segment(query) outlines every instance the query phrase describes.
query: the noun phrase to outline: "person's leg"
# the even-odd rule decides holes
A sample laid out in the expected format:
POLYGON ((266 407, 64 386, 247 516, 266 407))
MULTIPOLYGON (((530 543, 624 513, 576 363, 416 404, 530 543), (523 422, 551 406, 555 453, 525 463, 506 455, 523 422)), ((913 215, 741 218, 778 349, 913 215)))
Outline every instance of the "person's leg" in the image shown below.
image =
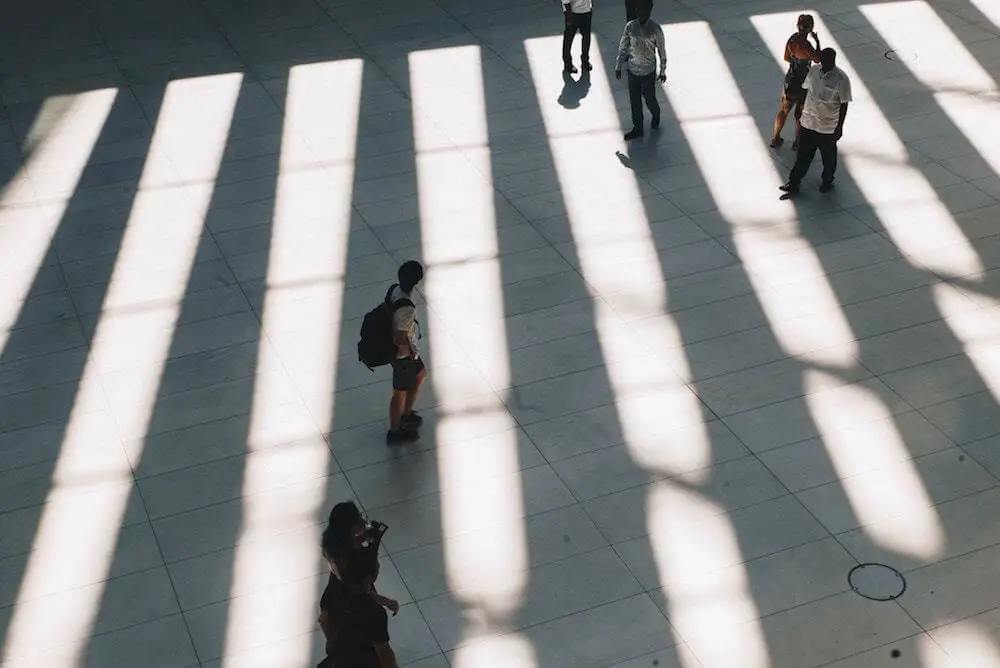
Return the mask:
POLYGON ((393 392, 390 404, 390 429, 387 435, 387 443, 393 443, 406 442, 416 440, 418 434, 407 424, 405 419, 407 399, 410 392, 417 386, 416 379, 418 369, 414 366, 413 361, 407 358, 402 358, 393 361, 393 392))
POLYGON ((784 140, 780 137, 792 106, 792 101, 786 91, 782 91, 779 109, 776 115, 775 120, 772 138, 770 145, 773 149, 782 146, 784 140))
POLYGON ((590 61, 590 50, 592 35, 592 12, 588 12, 580 16, 580 25, 579 29, 581 34, 582 41, 581 46, 581 58, 583 69, 588 70, 592 69, 590 61))
POLYGON ((661 109, 656 96, 657 82, 657 78, 655 73, 642 77, 642 87, 643 97, 651 115, 651 126, 654 130, 659 126, 661 109))
POLYGON ((817 133, 804 128, 802 136, 800 140, 800 147, 793 167, 790 173, 788 183, 782 189, 789 193, 794 193, 798 191, 801 181, 807 173, 818 147, 817 140, 817 133))
POLYGON ((644 126, 642 106, 642 78, 628 72, 627 74, 631 114, 631 118, 633 126, 632 130, 626 134, 626 139, 630 139, 642 135, 644 131, 644 126))
POLYGON ((825 192, 832 188, 838 161, 838 149, 837 144, 832 135, 824 135, 820 137, 819 148, 823 165, 823 169, 821 183, 821 189, 825 192))
POLYGON ((793 97, 795 131, 795 138, 793 142, 793 150, 798 150, 800 145, 800 140, 802 132, 801 120, 806 94, 804 91, 793 97))
POLYGON ((414 379, 413 389, 407 391, 402 414, 402 419, 403 423, 412 425, 418 422, 422 422, 422 419, 417 419, 414 411, 414 407, 419 395, 421 387, 427 375, 427 372, 422 360, 416 360, 419 367, 416 371, 414 379))
POLYGON ((564 64, 564 69, 569 71, 573 68, 572 61, 571 50, 572 44, 577 28, 573 13, 570 12, 565 15, 565 25, 563 37, 563 42, 562 53, 564 64))

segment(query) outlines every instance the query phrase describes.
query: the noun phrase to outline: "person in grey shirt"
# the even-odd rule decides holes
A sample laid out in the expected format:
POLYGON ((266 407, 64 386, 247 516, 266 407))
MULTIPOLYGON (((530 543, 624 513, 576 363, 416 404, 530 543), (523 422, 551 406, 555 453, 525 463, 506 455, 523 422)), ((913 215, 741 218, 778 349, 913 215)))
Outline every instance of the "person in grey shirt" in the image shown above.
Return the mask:
POLYGON ((643 100, 651 113, 651 129, 659 128, 661 109, 656 98, 656 82, 666 83, 666 55, 664 34, 661 27, 650 18, 653 4, 652 0, 636 0, 635 5, 637 14, 637 18, 626 23, 620 42, 615 71, 616 79, 621 79, 623 66, 627 68, 632 123, 634 127, 624 136, 625 140, 630 140, 644 136, 644 123, 642 106, 643 100), (659 67, 657 70, 657 55, 659 59, 659 67))

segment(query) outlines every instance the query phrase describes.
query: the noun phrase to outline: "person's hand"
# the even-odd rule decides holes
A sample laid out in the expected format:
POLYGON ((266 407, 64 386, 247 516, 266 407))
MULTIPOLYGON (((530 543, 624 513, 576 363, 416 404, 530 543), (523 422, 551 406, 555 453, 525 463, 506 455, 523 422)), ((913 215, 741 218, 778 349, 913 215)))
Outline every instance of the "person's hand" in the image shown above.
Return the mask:
POLYGON ((620 69, 616 69, 615 72, 615 76, 617 80, 621 80, 622 76, 622 73, 620 69))
POLYGON ((392 612, 393 616, 397 615, 400 608, 398 601, 390 598, 386 598, 384 604, 385 607, 392 612))
POLYGON ((658 80, 661 84, 665 84, 667 80, 667 76, 665 74, 661 74, 658 78, 658 80))
POLYGON ((833 137, 835 142, 839 142, 839 141, 842 137, 842 129, 837 128, 834 133, 833 137))

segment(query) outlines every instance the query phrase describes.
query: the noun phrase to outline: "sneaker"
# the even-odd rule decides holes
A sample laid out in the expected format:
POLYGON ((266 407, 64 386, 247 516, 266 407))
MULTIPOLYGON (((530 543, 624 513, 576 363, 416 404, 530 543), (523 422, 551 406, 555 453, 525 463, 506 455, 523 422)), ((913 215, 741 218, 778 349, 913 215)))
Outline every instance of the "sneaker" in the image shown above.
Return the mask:
POLYGON ((402 421, 405 426, 412 427, 418 427, 422 425, 424 421, 422 416, 416 411, 412 411, 409 415, 403 416, 402 421))
POLYGON ((780 148, 784 142, 784 138, 780 137, 774 137, 770 143, 770 147, 774 149, 780 148))
POLYGON ((623 136, 626 141, 630 141, 634 139, 641 138, 644 134, 642 130, 634 128, 623 136))
POLYGON ((834 185, 832 181, 828 182, 822 182, 819 188, 819 192, 824 193, 830 192, 833 189, 834 185))
POLYGON ((651 123, 651 129, 655 130, 656 129, 660 126, 660 117, 661 116, 657 115, 652 118, 651 123))
POLYGON ((388 430, 386 437, 386 441, 387 445, 392 445, 412 442, 419 439, 419 433, 411 427, 407 426, 403 426, 396 430, 388 430))
POLYGON ((565 64, 563 72, 571 74, 575 74, 578 73, 578 70, 574 65, 570 64, 565 64))
POLYGON ((593 68, 592 64, 588 61, 584 61, 581 65, 582 69, 586 71, 591 71, 594 69, 593 68))

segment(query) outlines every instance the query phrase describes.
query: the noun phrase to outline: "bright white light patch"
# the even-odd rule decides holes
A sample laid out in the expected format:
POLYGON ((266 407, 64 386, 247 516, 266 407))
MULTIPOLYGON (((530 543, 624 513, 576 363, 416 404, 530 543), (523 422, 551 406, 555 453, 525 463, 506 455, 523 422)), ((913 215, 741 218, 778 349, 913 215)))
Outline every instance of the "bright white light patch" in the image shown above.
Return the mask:
POLYGON ((805 380, 806 400, 834 467, 841 478, 840 482, 858 522, 870 534, 873 541, 885 547, 922 559, 931 559, 940 555, 945 539, 940 521, 921 477, 907 451, 907 447, 880 397, 873 391, 858 385, 842 385, 840 380, 821 371, 807 370, 805 380), (851 425, 864 424, 880 432, 881 438, 867 440, 874 450, 873 457, 898 463, 851 476, 857 465, 851 458, 858 454, 853 430, 845 430, 842 417, 849 414, 851 425), (895 520, 891 532, 882 531, 887 519, 895 520))
MULTIPOLYGON (((106 578, 132 486, 131 473, 126 464, 106 471, 103 480, 94 481, 84 459, 70 449, 76 431, 102 395, 100 375, 119 350, 128 349, 127 367, 136 391, 128 406, 119 406, 116 418, 143 438, 153 412, 181 301, 174 299, 140 311, 104 312, 98 325, 53 478, 53 491, 49 494, 20 593, 17 612, 9 630, 5 650, 11 666, 31 665, 30 650, 54 639, 67 643, 85 639, 90 634, 105 588, 98 584, 106 578), (22 604, 37 597, 51 579, 93 585, 71 597, 56 597, 43 609, 22 604), (66 559, 66 545, 76 545, 72 559, 66 559)), ((107 304, 121 301, 117 293, 129 284, 145 282, 152 293, 186 285, 209 202, 205 192, 175 187, 165 199, 162 192, 153 191, 152 198, 173 211, 173 202, 203 195, 197 206, 186 210, 192 218, 178 219, 172 234, 165 237, 159 226, 129 219, 106 297, 107 304), (149 274, 135 257, 147 252, 154 245, 170 269, 149 274)), ((143 179, 169 162, 168 153, 174 138, 192 131, 217 150, 200 154, 208 174, 215 178, 222 154, 219 138, 227 136, 242 77, 232 74, 192 80, 179 80, 169 83, 143 170, 143 179), (190 124, 196 115, 200 123, 190 124)), ((147 191, 140 189, 133 208, 141 211, 147 191)), ((74 665, 80 657, 75 655, 67 665, 74 665)))
POLYGON ((826 281, 815 255, 804 248, 800 255, 813 256, 808 265, 799 258, 795 267, 786 266, 784 256, 772 254, 773 232, 767 228, 795 218, 795 211, 790 203, 780 201, 778 187, 785 179, 777 173, 745 105, 738 94, 738 88, 710 27, 704 21, 665 26, 668 44, 675 45, 679 53, 670 60, 675 83, 666 89, 671 104, 681 110, 682 128, 720 212, 732 226, 733 240, 773 331, 786 353, 816 362, 840 366, 853 365, 856 348, 849 326, 840 309, 836 296, 826 281), (791 303, 768 287, 796 270, 810 289, 802 291, 797 302, 791 303), (712 89, 720 91, 708 99, 702 95, 705 77, 714 82, 712 89), (813 316, 793 322, 795 308, 801 314, 812 312, 813 316))
POLYGON ((597 295, 616 295, 615 302, 628 311, 619 315, 603 298, 593 300, 594 317, 604 360, 616 399, 617 412, 625 442, 637 464, 698 482, 712 461, 710 444, 706 432, 689 429, 684 444, 663 439, 672 426, 688 426, 701 423, 701 403, 663 359, 669 355, 677 369, 686 369, 681 335, 673 318, 666 314, 668 290, 634 174, 622 166, 615 153, 623 148, 621 123, 601 60, 595 59, 590 92, 577 109, 566 109, 557 102, 563 83, 558 70, 551 69, 552 58, 559 58, 561 40, 553 37, 526 40, 525 47, 583 276, 597 295), (636 334, 625 322, 643 319, 654 342, 651 355, 634 364, 610 362, 621 358, 617 351, 636 348, 636 334), (632 410, 639 395, 649 412, 632 410), (637 382, 635 366, 641 366, 641 382, 637 382), (613 237, 606 233, 610 226, 615 228, 613 237))
MULTIPOLYGON (((910 165, 907 150, 880 109, 820 16, 813 11, 817 31, 822 34, 822 45, 838 50, 837 65, 850 76, 854 102, 850 105, 843 138, 839 143, 840 154, 855 182, 875 211, 891 238, 910 261, 924 269, 954 276, 965 276, 982 270, 982 264, 976 252, 939 199, 934 189, 918 169, 910 165)), ((751 20, 780 67, 784 68, 783 55, 784 44, 795 24, 799 12, 752 16, 751 20)))
MULTIPOLYGON (((922 0, 860 6, 861 11, 894 50, 916 52, 920 57, 906 62, 906 66, 919 81, 933 91, 937 103, 996 173, 1000 175, 1000 132, 996 131, 997 118, 1000 118, 1000 94, 996 82, 948 27, 933 8, 922 0)), ((1000 3, 993 2, 994 19, 1000 13, 1000 3)))
POLYGON ((677 629, 704 668, 770 668, 771 664, 765 640, 758 623, 759 612, 751 594, 745 569, 738 567, 744 560, 734 529, 721 507, 696 492, 667 481, 655 484, 648 500, 650 538, 661 581, 668 599, 671 624, 677 629))
MULTIPOLYGON (((445 543, 444 556, 450 592, 465 607, 467 619, 482 619, 482 628, 467 628, 465 634, 494 632, 520 608, 527 581, 528 549, 522 520, 524 516, 516 426, 497 395, 491 394, 473 402, 476 410, 466 411, 480 381, 477 365, 493 388, 507 388, 510 377, 492 187, 489 175, 490 158, 480 49, 472 46, 410 53, 409 62, 419 193, 421 242, 426 274, 423 292, 441 320, 432 322, 428 338, 432 351, 430 374, 438 400, 439 423, 436 432, 440 488, 449 490, 442 497, 443 534, 456 537, 445 543), (468 320, 481 324, 482 334, 470 356, 435 322, 458 323, 468 320), (443 143, 438 128, 445 129, 450 146, 443 143), (467 436, 485 430, 483 437, 470 441, 467 436)), ((534 667, 532 651, 514 639, 466 648, 455 657, 455 666, 504 665, 534 667)))
MULTIPOLYGON (((264 331, 281 326, 291 330, 318 330, 318 334, 300 339, 295 359, 308 361, 287 367, 268 337, 260 338, 248 443, 262 439, 285 408, 291 381, 306 396, 315 421, 326 429, 332 420, 351 209, 351 200, 363 70, 361 59, 299 65, 290 70, 286 95, 281 157, 272 227, 262 320, 264 331), (326 168, 292 172, 283 166, 300 158, 301 141, 337 146, 337 157, 326 168), (308 299, 309 309, 298 308, 297 300, 308 299)), ((323 485, 310 485, 294 502, 277 506, 268 495, 252 495, 253 490, 273 487, 277 478, 304 480, 329 469, 330 455, 327 448, 307 447, 277 468, 266 452, 248 455, 243 480, 244 500, 240 542, 235 553, 223 666, 243 665, 239 654, 246 649, 282 640, 283 665, 291 665, 309 655, 311 637, 300 635, 314 625, 316 584, 314 579, 318 548, 305 550, 282 536, 276 527, 296 524, 303 515, 320 516, 325 498, 323 485), (248 596, 237 595, 254 589, 255 581, 276 563, 303 578, 286 585, 248 596)))
POLYGON ((0 193, 0 284, 4 285, 0 299, 0 353, 5 348, 10 333, 9 328, 15 324, 65 212, 68 201, 62 199, 37 206, 17 206, 33 201, 37 193, 40 199, 46 199, 48 180, 42 179, 35 184, 25 176, 32 171, 53 172, 61 182, 54 187, 62 191, 75 189, 117 97, 117 89, 104 89, 75 95, 50 98, 42 105, 36 125, 47 125, 44 136, 34 126, 29 135, 30 154, 24 168, 0 193), (57 121, 43 122, 47 116, 58 116, 57 121))
POLYGON ((996 400, 1000 402, 1000 301, 986 295, 977 295, 976 299, 988 308, 978 309, 970 309, 967 297, 950 285, 939 283, 933 286, 935 303, 943 314, 946 322, 958 340, 962 342, 967 356, 996 400))

